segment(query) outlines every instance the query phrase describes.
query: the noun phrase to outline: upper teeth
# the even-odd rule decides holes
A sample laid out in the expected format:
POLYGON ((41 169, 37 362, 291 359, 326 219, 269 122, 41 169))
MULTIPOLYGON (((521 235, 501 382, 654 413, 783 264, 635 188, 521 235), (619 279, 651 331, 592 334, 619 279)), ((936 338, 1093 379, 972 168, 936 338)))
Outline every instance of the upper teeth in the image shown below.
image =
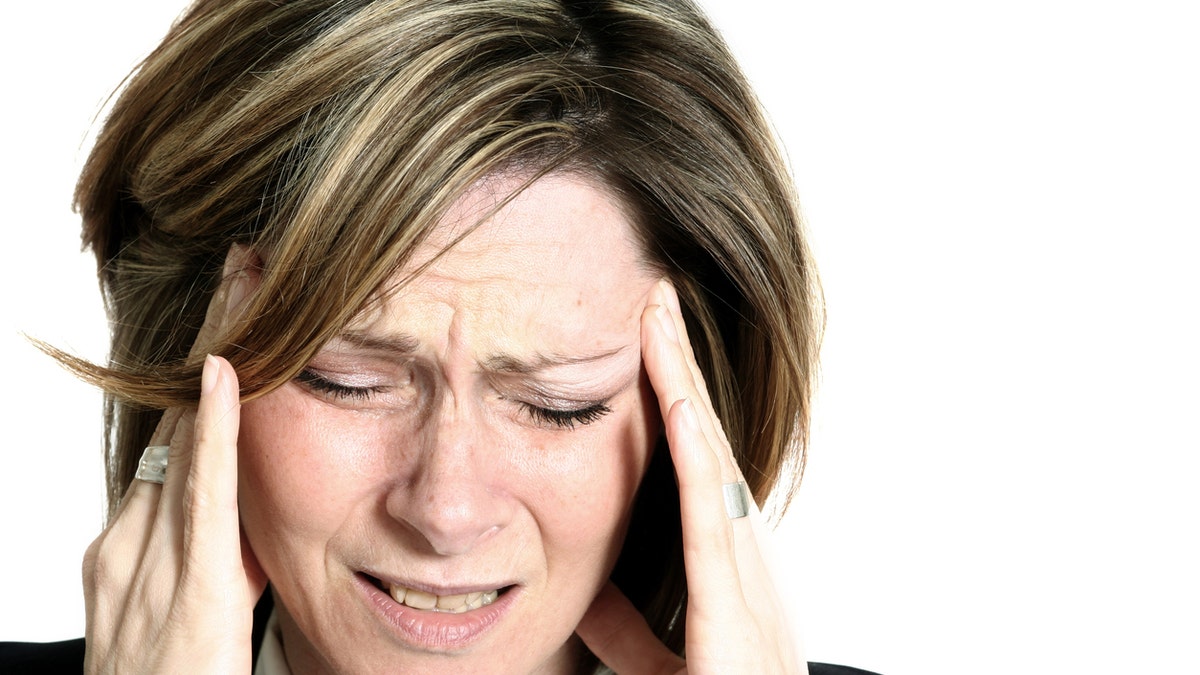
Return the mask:
POLYGON ((441 596, 396 585, 392 585, 389 592, 397 602, 416 609, 453 613, 460 613, 489 605, 497 599, 499 591, 475 592, 464 594, 441 596))

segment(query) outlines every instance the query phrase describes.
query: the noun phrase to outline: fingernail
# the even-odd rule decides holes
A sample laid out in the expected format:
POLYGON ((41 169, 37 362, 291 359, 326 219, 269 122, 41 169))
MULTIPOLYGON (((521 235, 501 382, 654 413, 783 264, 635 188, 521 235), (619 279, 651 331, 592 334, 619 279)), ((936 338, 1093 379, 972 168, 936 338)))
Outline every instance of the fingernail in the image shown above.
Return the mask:
POLYGON ((673 285, 668 280, 664 279, 659 282, 662 295, 665 299, 668 306, 676 313, 681 314, 681 311, 677 292, 673 285))
POLYGON ((671 340, 678 342, 679 338, 675 324, 666 306, 660 304, 655 311, 656 317, 660 323, 661 327, 671 340))
POLYGON ((219 364, 215 357, 210 354, 206 356, 202 371, 201 394, 206 395, 210 394, 216 386, 219 373, 219 364))

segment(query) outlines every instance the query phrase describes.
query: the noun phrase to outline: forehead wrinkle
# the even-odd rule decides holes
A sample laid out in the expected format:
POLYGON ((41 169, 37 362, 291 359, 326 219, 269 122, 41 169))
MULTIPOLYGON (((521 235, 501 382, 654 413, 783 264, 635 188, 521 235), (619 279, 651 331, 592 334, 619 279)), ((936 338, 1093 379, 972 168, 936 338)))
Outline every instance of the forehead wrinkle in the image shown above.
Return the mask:
POLYGON ((594 362, 608 359, 619 354, 626 349, 626 345, 592 354, 575 355, 536 353, 524 360, 508 354, 501 354, 492 356, 484 360, 481 365, 484 370, 499 374, 510 374, 523 375, 534 374, 548 369, 594 362))

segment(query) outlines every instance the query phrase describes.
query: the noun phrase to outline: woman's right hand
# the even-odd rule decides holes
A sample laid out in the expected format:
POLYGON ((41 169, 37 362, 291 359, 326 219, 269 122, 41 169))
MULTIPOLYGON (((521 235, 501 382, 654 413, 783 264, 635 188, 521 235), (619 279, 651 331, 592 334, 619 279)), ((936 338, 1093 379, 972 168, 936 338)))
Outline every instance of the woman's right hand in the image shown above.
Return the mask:
MULTIPOLYGON (((239 415, 239 387, 233 367, 221 357, 205 357, 199 403, 195 410, 167 409, 152 438, 151 445, 170 445, 164 485, 134 479, 115 516, 85 553, 83 571, 87 619, 85 669, 87 673, 142 672, 250 673, 253 609, 267 582, 241 531, 237 503, 237 446, 239 415)), ((225 279, 215 295, 196 343, 203 348, 244 296, 248 276, 237 263, 246 253, 235 246, 227 259, 225 279)))

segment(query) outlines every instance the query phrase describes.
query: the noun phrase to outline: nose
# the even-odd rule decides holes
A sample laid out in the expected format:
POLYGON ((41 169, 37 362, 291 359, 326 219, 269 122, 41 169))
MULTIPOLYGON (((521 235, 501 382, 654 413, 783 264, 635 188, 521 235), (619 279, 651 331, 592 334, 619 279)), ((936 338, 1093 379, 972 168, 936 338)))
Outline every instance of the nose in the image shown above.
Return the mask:
POLYGON ((501 455, 497 448, 486 445, 487 436, 471 416, 450 406, 435 414, 439 420, 423 429, 413 453, 407 480, 396 485, 387 496, 387 509, 390 516, 405 525, 431 553, 446 556, 465 554, 492 537, 509 523, 513 510, 510 498, 502 482, 503 471, 496 471, 495 462, 501 455))

